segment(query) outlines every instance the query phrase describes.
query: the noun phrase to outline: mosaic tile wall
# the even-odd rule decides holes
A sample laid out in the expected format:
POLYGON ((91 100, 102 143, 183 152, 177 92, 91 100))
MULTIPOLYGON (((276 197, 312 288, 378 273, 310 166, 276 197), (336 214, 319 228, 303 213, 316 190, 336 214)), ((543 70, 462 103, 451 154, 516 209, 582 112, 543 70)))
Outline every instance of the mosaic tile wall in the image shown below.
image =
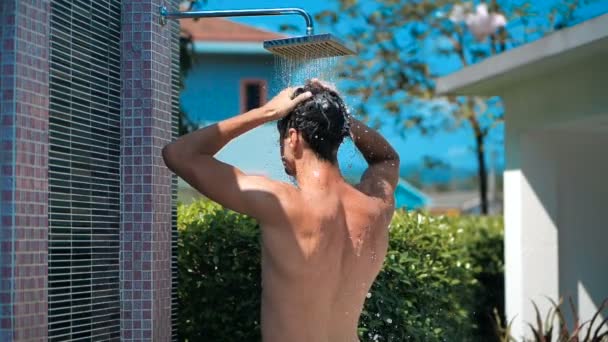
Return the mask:
POLYGON ((47 339, 47 239, 48 216, 47 212, 48 118, 48 73, 49 1, 39 0, 1 0, 0 5, 0 70, 1 74, 0 93, 0 341, 43 341, 47 339))
MULTIPOLYGON (((91 340, 175 340, 174 322, 176 314, 174 303, 176 266, 175 197, 176 178, 163 166, 161 148, 175 137, 178 111, 178 23, 174 21, 162 28, 158 22, 160 0, 1 0, 0 6, 0 224, 0 341, 91 340), (104 57, 119 58, 119 75, 99 61, 104 57), (108 47, 115 31, 119 52, 108 47), (108 195, 111 187, 121 189, 117 198, 108 195), (112 19, 112 15, 120 17, 120 25, 112 19), (108 170, 115 166, 120 173, 108 170)), ((178 0, 167 5, 177 9, 178 0)))
POLYGON ((122 303, 121 308, 122 340, 152 340, 167 341, 172 338, 172 254, 174 219, 172 215, 174 182, 172 174, 164 165, 161 154, 162 148, 172 140, 174 132, 174 98, 172 80, 177 38, 176 21, 171 21, 165 26, 160 26, 158 10, 162 2, 177 10, 178 1, 143 0, 123 1, 122 14, 122 80, 123 84, 122 99, 122 139, 121 162, 122 171, 121 280, 122 303))

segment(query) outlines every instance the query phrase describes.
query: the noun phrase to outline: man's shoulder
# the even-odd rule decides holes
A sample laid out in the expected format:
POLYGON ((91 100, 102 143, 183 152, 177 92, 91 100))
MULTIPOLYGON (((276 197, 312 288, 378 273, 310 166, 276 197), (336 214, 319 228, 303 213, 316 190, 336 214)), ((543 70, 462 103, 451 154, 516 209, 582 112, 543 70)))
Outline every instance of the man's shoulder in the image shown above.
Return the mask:
POLYGON ((271 196, 280 203, 280 207, 285 210, 289 210, 292 205, 298 202, 299 198, 299 192, 297 188, 293 185, 289 183, 275 180, 269 178, 265 176, 252 176, 256 178, 254 181, 258 182, 263 185, 263 187, 267 196, 271 196))
POLYGON ((393 193, 388 192, 383 189, 380 192, 376 189, 370 189, 367 185, 359 183, 355 185, 351 185, 351 197, 358 207, 362 205, 366 207, 369 212, 378 213, 390 211, 394 211, 394 197, 393 193))

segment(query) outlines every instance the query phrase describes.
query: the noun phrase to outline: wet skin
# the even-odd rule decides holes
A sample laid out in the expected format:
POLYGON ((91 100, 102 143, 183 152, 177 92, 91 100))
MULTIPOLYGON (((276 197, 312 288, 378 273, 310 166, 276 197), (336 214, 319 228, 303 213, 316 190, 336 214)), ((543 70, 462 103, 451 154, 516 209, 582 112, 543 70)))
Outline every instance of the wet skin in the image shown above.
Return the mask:
POLYGON ((264 341, 358 341, 356 333, 358 322, 366 295, 381 268, 387 250, 388 238, 387 227, 393 212, 392 204, 370 196, 347 184, 343 180, 337 179, 331 183, 319 188, 319 192, 305 193, 298 189, 286 189, 282 199, 286 220, 275 225, 263 225, 263 240, 262 276, 263 282, 262 311, 262 326, 264 341))
POLYGON ((394 190, 398 179, 399 159, 396 153, 379 134, 355 119, 351 123, 353 140, 369 165, 359 184, 353 187, 345 182, 335 164, 318 159, 298 132, 291 128, 281 144, 281 152, 287 172, 296 178, 297 186, 271 180, 265 177, 247 175, 233 166, 221 162, 212 157, 230 140, 262 124, 279 119, 287 114, 299 103, 309 98, 310 94, 303 94, 292 100, 293 89, 286 89, 264 106, 189 134, 164 148, 163 156, 167 166, 204 195, 228 208, 253 217, 259 221, 262 231, 262 335, 264 342, 302 341, 323 342, 358 341, 356 330, 365 298, 382 265, 388 245, 388 225, 394 211, 394 190))

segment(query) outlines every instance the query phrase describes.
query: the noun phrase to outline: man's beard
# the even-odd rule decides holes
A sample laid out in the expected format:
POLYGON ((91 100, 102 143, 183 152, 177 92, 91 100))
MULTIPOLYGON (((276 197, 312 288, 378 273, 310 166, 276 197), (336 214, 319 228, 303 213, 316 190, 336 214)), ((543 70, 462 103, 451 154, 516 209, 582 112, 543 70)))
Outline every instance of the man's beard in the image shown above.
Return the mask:
POLYGON ((295 173, 291 170, 288 167, 288 165, 284 157, 281 157, 281 161, 284 167, 284 169, 285 173, 289 176, 295 176, 295 173))

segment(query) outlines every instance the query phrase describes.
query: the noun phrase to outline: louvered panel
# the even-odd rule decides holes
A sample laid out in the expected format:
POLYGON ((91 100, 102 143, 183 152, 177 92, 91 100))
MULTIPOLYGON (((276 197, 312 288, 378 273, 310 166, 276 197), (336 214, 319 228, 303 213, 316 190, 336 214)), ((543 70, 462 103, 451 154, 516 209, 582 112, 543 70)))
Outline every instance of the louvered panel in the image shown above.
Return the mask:
MULTIPOLYGON (((179 97, 180 89, 180 57, 179 40, 180 30, 178 22, 174 21, 171 23, 172 41, 172 57, 171 62, 172 90, 172 135, 174 139, 178 136, 178 126, 180 111, 179 97)), ((172 261, 171 265, 172 271, 172 324, 172 337, 173 341, 177 341, 177 316, 178 312, 177 297, 177 241, 178 236, 177 227, 177 210, 176 206, 177 200, 177 190, 178 182, 177 178, 174 174, 172 178, 172 261)), ((179 1, 173 0, 173 8, 177 8, 179 1)))
POLYGON ((48 332, 50 341, 101 340, 120 340, 119 252, 120 194, 120 0, 51 0, 49 158, 49 221, 48 332))

